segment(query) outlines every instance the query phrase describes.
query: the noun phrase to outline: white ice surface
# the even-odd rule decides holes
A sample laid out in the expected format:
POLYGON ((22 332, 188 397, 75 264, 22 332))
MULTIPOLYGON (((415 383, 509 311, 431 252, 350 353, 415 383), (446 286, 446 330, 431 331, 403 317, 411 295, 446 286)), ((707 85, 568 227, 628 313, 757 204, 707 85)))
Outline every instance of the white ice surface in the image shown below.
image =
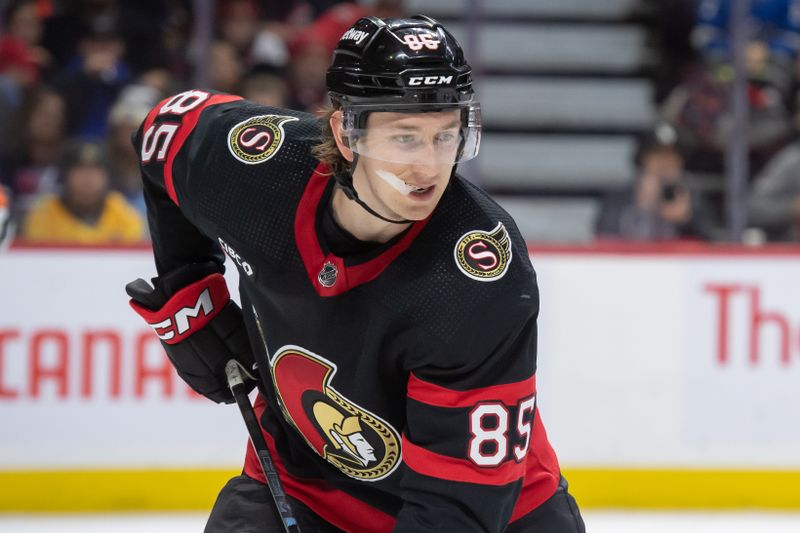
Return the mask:
MULTIPOLYGON (((588 533, 749 533, 755 531, 762 533, 800 533, 800 513, 729 512, 725 513, 678 512, 657 512, 586 511, 584 515, 588 533)), ((206 518, 205 514, 186 513, 182 514, 109 514, 73 515, 22 515, 0 514, 0 532, 5 533, 178 533, 202 533, 206 518)))

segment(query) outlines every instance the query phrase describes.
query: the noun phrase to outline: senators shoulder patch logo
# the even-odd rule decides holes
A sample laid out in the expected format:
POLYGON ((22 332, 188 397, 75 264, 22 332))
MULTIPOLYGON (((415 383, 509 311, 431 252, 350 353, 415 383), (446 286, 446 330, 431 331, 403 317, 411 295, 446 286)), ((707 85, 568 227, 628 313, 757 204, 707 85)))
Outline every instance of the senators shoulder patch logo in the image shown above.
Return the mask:
POLYGON ((335 364, 298 346, 288 345, 280 348, 275 354, 271 362, 273 382, 284 417, 295 427, 314 451, 349 477, 364 481, 377 481, 389 476, 398 466, 401 456, 400 437, 395 428, 377 416, 344 397, 330 385, 337 371, 335 364))
POLYGON ((279 115, 262 115, 250 118, 237 124, 228 132, 228 147, 232 155, 241 162, 248 164, 257 164, 262 163, 270 159, 277 153, 284 141, 283 123, 300 120, 294 117, 279 115))
POLYGON ((463 235, 456 244, 454 251, 455 260, 458 267, 466 276, 475 280, 487 282, 498 280, 504 276, 512 259, 511 242, 507 231, 503 224, 498 222, 497 226, 492 231, 473 230, 463 235))

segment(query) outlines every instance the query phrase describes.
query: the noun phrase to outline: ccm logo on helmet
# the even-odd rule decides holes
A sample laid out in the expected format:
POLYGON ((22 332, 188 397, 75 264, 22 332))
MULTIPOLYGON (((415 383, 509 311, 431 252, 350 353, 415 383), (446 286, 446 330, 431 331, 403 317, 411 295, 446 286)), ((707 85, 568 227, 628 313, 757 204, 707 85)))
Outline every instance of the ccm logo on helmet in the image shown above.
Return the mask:
POLYGON ((453 75, 447 76, 442 75, 438 76, 410 77, 408 80, 408 86, 418 86, 443 85, 452 83, 453 75))

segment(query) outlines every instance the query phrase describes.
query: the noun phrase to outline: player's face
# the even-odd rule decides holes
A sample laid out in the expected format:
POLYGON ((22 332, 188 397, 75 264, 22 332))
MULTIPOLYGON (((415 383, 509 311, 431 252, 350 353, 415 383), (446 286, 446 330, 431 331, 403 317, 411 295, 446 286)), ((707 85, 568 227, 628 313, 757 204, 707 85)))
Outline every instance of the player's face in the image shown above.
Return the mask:
POLYGON ((456 110, 413 114, 382 112, 371 113, 367 121, 367 135, 358 141, 361 149, 354 177, 355 188, 366 203, 383 215, 410 220, 420 220, 429 216, 442 196, 451 176, 454 160, 460 145, 460 111, 456 110))

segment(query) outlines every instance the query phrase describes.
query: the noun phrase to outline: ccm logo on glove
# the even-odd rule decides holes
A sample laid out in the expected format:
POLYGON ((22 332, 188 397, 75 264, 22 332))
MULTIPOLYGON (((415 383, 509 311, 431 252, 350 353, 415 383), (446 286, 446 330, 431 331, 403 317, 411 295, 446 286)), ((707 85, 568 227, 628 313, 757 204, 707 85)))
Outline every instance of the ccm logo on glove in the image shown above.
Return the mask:
POLYGON ((155 311, 145 308, 134 300, 130 300, 130 305, 154 330, 157 336, 167 344, 175 344, 184 340, 203 327, 222 310, 230 298, 225 279, 221 274, 214 273, 176 292, 161 309, 155 311))

